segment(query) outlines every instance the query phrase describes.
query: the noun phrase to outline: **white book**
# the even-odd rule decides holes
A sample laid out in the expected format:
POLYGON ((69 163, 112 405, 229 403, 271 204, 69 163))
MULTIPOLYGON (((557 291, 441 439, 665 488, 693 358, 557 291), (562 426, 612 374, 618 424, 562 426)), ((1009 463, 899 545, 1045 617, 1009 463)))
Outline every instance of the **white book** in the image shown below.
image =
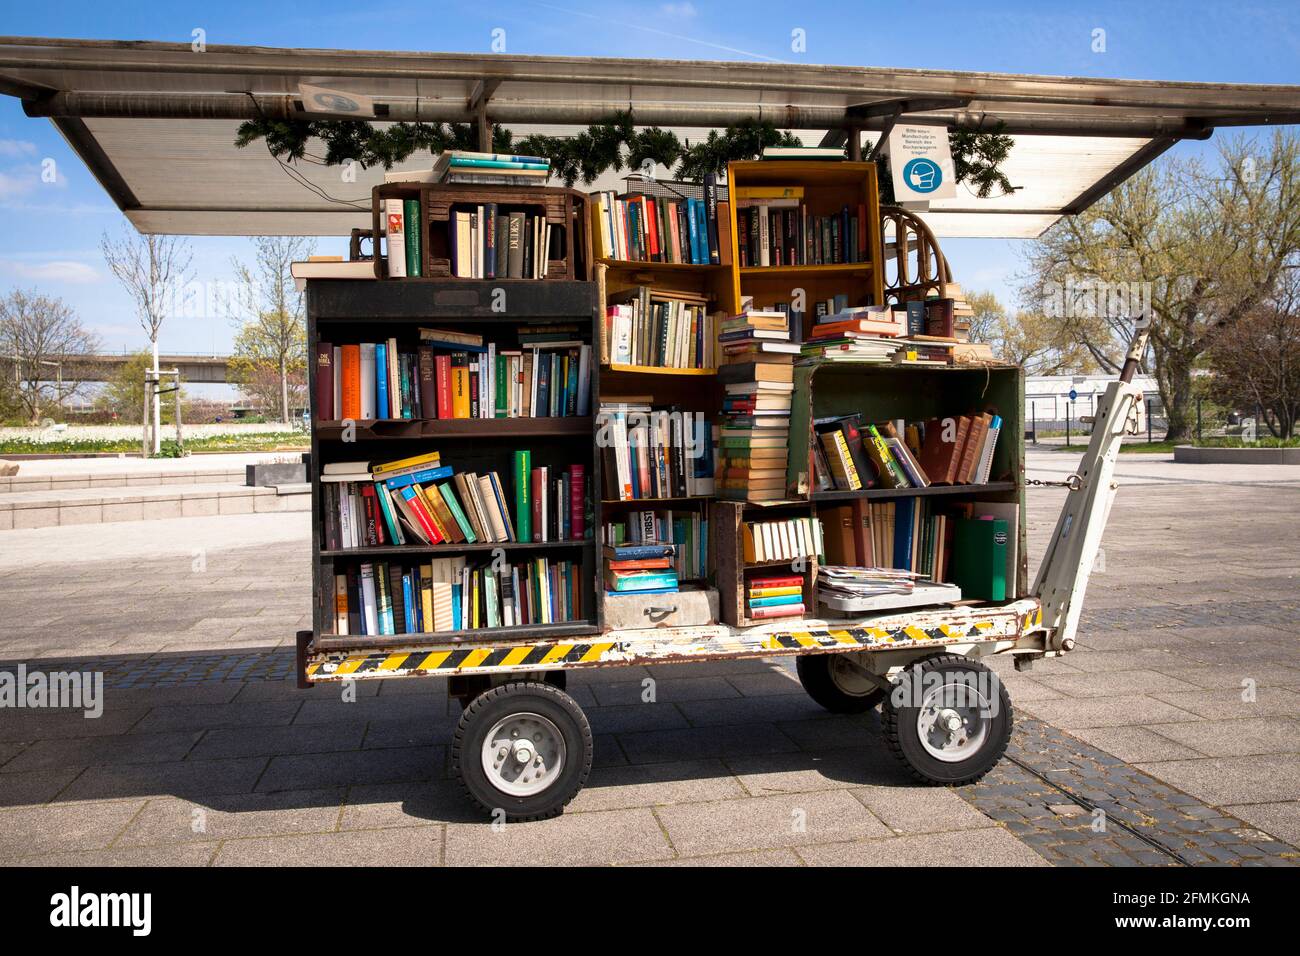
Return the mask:
POLYGON ((404 232, 405 228, 403 199, 398 198, 387 198, 385 202, 386 236, 388 275, 392 277, 407 277, 407 272, 404 232))
POLYGON ((387 348, 386 359, 387 386, 389 405, 389 417, 394 419, 401 418, 400 362, 396 338, 389 338, 383 347, 387 348))
POLYGON ((380 633, 379 629, 373 564, 363 562, 361 566, 360 581, 360 592, 365 633, 372 636, 380 633))
POLYGON ((361 343, 360 348, 360 415, 362 420, 373 420, 376 416, 376 376, 375 343, 361 343))

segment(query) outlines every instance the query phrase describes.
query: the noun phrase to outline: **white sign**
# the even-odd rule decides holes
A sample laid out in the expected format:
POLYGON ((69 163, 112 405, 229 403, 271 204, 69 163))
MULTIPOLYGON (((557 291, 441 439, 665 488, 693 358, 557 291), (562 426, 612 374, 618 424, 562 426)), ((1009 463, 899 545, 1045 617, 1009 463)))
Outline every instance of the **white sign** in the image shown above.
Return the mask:
POLYGON ((956 182, 946 126, 898 123, 890 132, 886 146, 889 159, 896 202, 907 205, 917 204, 924 209, 929 200, 955 197, 956 182))
POLYGON ((373 98, 365 95, 319 87, 300 83, 299 88, 304 111, 348 116, 369 117, 374 116, 373 98))

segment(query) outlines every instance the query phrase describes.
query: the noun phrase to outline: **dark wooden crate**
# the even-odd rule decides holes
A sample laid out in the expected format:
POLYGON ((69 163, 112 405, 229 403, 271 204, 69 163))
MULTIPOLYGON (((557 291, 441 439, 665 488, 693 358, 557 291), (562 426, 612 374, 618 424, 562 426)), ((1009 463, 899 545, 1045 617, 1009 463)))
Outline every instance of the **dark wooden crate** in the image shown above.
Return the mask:
MULTIPOLYGON (((554 234, 558 231, 562 257, 549 259, 545 281, 590 281, 592 277, 590 237, 586 196, 575 190, 557 187, 501 187, 408 183, 388 183, 375 186, 372 195, 372 220, 376 236, 383 228, 383 201, 390 198, 419 199, 422 213, 422 278, 455 281, 539 281, 515 279, 472 280, 452 275, 448 233, 453 211, 458 207, 498 204, 499 211, 526 211, 535 215, 544 215, 554 234)), ((385 255, 375 254, 376 278, 388 279, 385 255)))

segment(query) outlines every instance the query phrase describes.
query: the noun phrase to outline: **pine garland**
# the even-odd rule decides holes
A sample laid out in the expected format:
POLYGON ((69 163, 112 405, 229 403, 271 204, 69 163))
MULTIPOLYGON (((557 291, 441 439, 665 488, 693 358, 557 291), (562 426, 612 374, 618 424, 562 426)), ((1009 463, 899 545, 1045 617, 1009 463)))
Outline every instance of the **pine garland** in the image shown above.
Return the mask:
MULTIPOLYGON (((802 142, 790 132, 778 130, 771 122, 748 119, 708 134, 703 141, 683 143, 673 132, 656 127, 636 128, 631 111, 622 111, 572 137, 532 135, 515 140, 511 131, 499 125, 492 128, 492 151, 547 157, 553 173, 571 187, 579 181, 588 186, 606 170, 641 169, 648 161, 669 170, 671 178, 699 182, 707 173, 724 173, 729 162, 756 158, 768 146, 799 146, 802 142)), ((241 123, 234 144, 241 148, 262 139, 273 156, 293 162, 306 158, 308 141, 317 137, 325 146, 324 164, 334 166, 353 161, 365 168, 380 166, 387 170, 419 151, 477 150, 477 130, 472 124, 399 122, 382 129, 362 120, 289 120, 259 118, 241 123)), ((999 127, 991 131, 948 130, 957 181, 970 183, 982 199, 990 195, 996 186, 1004 194, 1015 189, 1000 168, 1014 143, 999 127)), ((881 158, 881 202, 894 201, 887 163, 881 158)))

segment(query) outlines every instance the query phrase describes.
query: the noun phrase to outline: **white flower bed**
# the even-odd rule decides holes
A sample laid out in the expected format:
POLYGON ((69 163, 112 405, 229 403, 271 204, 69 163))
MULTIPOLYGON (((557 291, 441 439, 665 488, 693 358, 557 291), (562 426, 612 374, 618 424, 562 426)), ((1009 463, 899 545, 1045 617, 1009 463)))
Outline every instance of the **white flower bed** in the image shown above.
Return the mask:
MULTIPOLYGON (((113 424, 109 425, 77 425, 64 428, 52 427, 48 428, 16 427, 0 428, 0 441, 20 441, 34 445, 74 441, 109 441, 131 439, 138 441, 143 439, 142 425, 113 424)), ((293 434, 294 426, 276 422, 260 423, 231 423, 185 424, 182 429, 183 436, 188 439, 224 436, 244 436, 258 434, 293 434)), ((175 439, 175 426, 164 424, 161 429, 162 439, 175 439)))

